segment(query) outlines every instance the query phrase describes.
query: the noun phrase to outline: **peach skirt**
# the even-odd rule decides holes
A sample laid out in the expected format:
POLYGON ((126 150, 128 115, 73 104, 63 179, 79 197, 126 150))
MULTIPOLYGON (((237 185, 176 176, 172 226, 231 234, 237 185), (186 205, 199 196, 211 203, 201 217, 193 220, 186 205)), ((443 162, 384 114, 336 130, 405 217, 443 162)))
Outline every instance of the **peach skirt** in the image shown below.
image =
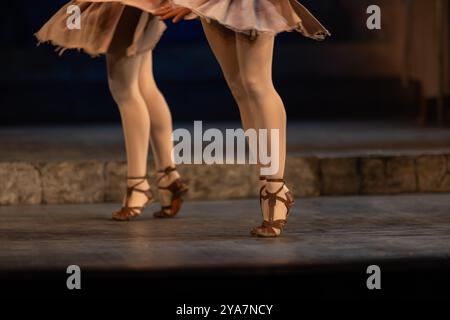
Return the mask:
POLYGON ((88 0, 73 0, 61 8, 35 35, 39 42, 50 42, 56 46, 61 55, 67 49, 80 49, 93 56, 113 52, 120 52, 128 56, 132 56, 152 50, 156 45, 166 28, 165 24, 151 13, 167 0, 88 0), (80 10, 80 29, 68 28, 67 21, 73 15, 73 11, 68 12, 69 7, 74 5, 78 6, 80 10))
POLYGON ((305 36, 318 40, 322 40, 331 33, 302 5, 295 0, 172 0, 173 4, 189 8, 198 16, 208 21, 213 20, 224 26, 237 32, 245 33, 251 36, 256 36, 258 33, 263 32, 276 34, 285 31, 297 31, 305 36))

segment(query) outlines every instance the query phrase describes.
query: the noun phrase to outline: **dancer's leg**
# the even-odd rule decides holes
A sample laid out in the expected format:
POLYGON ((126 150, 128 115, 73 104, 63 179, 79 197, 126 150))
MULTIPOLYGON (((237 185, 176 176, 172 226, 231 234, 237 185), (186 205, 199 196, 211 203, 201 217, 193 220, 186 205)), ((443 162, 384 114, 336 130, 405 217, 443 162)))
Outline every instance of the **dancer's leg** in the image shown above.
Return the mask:
MULTIPOLYGON (((286 116, 283 104, 272 83, 272 61, 274 37, 269 35, 260 35, 256 40, 250 40, 247 36, 232 32, 214 24, 203 22, 205 33, 212 49, 221 66, 226 79, 244 115, 247 115, 251 126, 257 129, 279 129, 279 141, 269 141, 268 151, 272 143, 277 143, 280 151, 273 157, 278 157, 279 167, 276 173, 268 177, 282 179, 284 174, 285 152, 286 116)), ((265 185, 268 192, 277 192, 283 183, 273 182, 267 184, 261 180, 261 186, 265 185)), ((286 215, 286 209, 277 203, 273 219, 284 219, 286 215)), ((268 203, 263 203, 263 212, 265 221, 269 219, 268 203)), ((288 192, 288 188, 284 187, 284 192, 288 192)))
MULTIPOLYGON (((150 120, 146 104, 140 92, 138 80, 142 56, 128 57, 121 54, 110 54, 107 55, 108 78, 109 86, 113 97, 119 107, 125 139, 128 166, 127 169, 129 177, 139 177, 144 176, 147 172, 147 161, 150 127, 150 120)), ((129 206, 139 206, 146 202, 147 199, 145 195, 140 193, 133 193, 130 199, 129 206)), ((127 181, 129 187, 143 180, 135 179, 127 181)), ((148 189, 148 182, 144 181, 139 187, 142 189, 148 189)))
MULTIPOLYGON (((143 58, 143 55, 127 56, 127 49, 133 41, 133 37, 141 15, 142 11, 136 8, 127 6, 123 12, 106 57, 108 74, 108 81, 111 93, 119 108, 124 133, 127 157, 127 171, 128 177, 141 177, 147 174, 147 164, 150 130, 150 120, 145 101, 141 94, 139 84, 139 76, 143 58)), ((148 200, 145 194, 138 192, 132 192, 126 205, 134 207, 142 206, 148 200)), ((140 183, 138 188, 146 191, 149 187, 147 180, 139 179, 127 179, 128 188, 140 183)))
MULTIPOLYGON (((271 154, 272 157, 278 157, 278 170, 274 174, 269 176, 263 191, 263 196, 267 196, 271 193, 282 199, 290 206, 293 200, 288 189, 283 182, 285 166, 286 152, 286 113, 283 103, 272 82, 272 64, 274 40, 274 35, 261 34, 253 40, 242 34, 236 34, 237 52, 243 85, 251 103, 252 114, 254 115, 257 129, 268 129, 268 141, 267 150, 271 151, 271 146, 278 145, 278 154, 271 154), (273 129, 279 129, 279 138, 272 141, 270 131, 273 129), (275 179, 275 181, 268 180, 275 179)), ((277 201, 271 206, 271 201, 262 201, 262 210, 265 221, 281 221, 286 219, 288 210, 285 204, 281 201, 277 201)), ((254 232, 259 235, 266 236, 271 236, 272 232, 279 236, 282 227, 275 223, 270 227, 257 228, 254 232)))
POLYGON ((241 78, 250 103, 250 108, 255 119, 255 124, 258 129, 268 129, 269 136, 268 141, 268 149, 270 152, 272 144, 277 144, 279 149, 278 155, 271 156, 278 156, 279 168, 274 174, 267 178, 283 178, 284 174, 286 154, 286 113, 283 103, 272 82, 272 66, 274 39, 274 35, 262 34, 258 35, 256 39, 252 40, 248 36, 241 34, 236 34, 237 52, 241 74, 241 78), (279 129, 279 140, 275 141, 271 141, 270 129, 279 129))
POLYGON ((139 73, 139 85, 140 91, 143 97, 150 115, 151 125, 151 132, 150 130, 151 141, 155 162, 156 170, 162 170, 169 166, 173 166, 172 151, 173 146, 172 139, 172 119, 170 111, 165 99, 157 86, 153 76, 152 59, 152 51, 143 55, 142 61, 139 73))
POLYGON ((284 174, 284 169, 286 153, 286 115, 282 101, 275 89, 272 80, 272 61, 274 37, 270 35, 260 35, 254 40, 249 39, 246 35, 236 33, 217 24, 202 21, 206 37, 223 71, 226 80, 239 106, 244 128, 272 129, 279 129, 280 138, 277 142, 279 146, 279 170, 270 178, 282 178, 284 174))
POLYGON ((174 162, 172 158, 172 151, 173 147, 172 136, 172 123, 171 114, 167 104, 163 96, 156 85, 153 75, 152 64, 152 53, 144 54, 141 64, 139 79, 139 85, 141 93, 146 103, 151 123, 151 140, 154 158, 156 167, 159 192, 159 201, 162 207, 160 211, 155 212, 154 216, 158 218, 174 217, 180 209, 182 199, 182 195, 186 192, 188 187, 187 182, 180 178, 179 173, 174 169, 174 162))
MULTIPOLYGON (((242 124, 244 130, 252 129, 256 129, 255 115, 252 113, 251 105, 242 82, 241 73, 237 54, 236 39, 236 33, 214 22, 210 23, 202 20, 204 31, 210 46, 220 65, 226 81, 238 105, 242 124)), ((258 150, 253 149, 250 144, 250 151, 253 155, 254 159, 259 159, 258 154, 258 150)), ((265 184, 265 180, 259 180, 259 188, 262 188, 265 184)))
MULTIPOLYGON (((144 99, 150 116, 151 124, 150 137, 156 171, 160 171, 170 167, 174 167, 174 162, 172 158, 172 151, 173 147, 172 134, 173 129, 172 124, 172 119, 170 111, 166 101, 156 84, 153 74, 152 57, 152 53, 150 52, 143 55, 139 76, 139 83, 140 91, 144 99)), ((180 177, 177 171, 173 171, 166 175, 158 174, 161 178, 159 182, 163 185, 167 185, 180 177)))
POLYGON ((250 128, 255 128, 254 116, 251 113, 250 105, 242 83, 238 61, 236 42, 236 33, 214 22, 210 23, 202 20, 202 23, 204 31, 210 46, 220 65, 226 81, 239 107, 243 127, 246 130, 250 128))

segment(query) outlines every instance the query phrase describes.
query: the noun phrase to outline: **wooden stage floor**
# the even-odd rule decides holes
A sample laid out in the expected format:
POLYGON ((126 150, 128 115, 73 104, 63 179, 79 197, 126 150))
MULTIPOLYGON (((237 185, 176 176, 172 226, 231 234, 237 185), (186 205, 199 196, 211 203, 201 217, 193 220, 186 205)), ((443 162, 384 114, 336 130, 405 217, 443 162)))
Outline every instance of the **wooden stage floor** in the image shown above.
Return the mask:
POLYGON ((180 216, 171 220, 153 220, 151 215, 156 203, 146 210, 146 214, 136 221, 121 223, 110 221, 110 213, 118 206, 113 204, 102 205, 20 206, 0 206, 0 273, 3 279, 17 279, 27 275, 32 278, 38 272, 57 273, 64 278, 67 265, 78 265, 84 271, 96 273, 122 273, 133 272, 137 274, 158 275, 157 279, 163 279, 165 275, 191 274, 195 277, 213 273, 232 276, 237 275, 280 275, 305 271, 330 270, 337 266, 353 266, 350 272, 357 272, 363 287, 367 277, 365 268, 372 264, 389 266, 390 262, 404 270, 423 264, 427 267, 428 276, 432 276, 433 268, 448 267, 450 258, 450 196, 446 194, 357 197, 325 197, 299 200, 293 212, 284 236, 277 239, 260 239, 249 237, 249 229, 260 222, 257 200, 213 202, 191 202, 186 204, 180 216))

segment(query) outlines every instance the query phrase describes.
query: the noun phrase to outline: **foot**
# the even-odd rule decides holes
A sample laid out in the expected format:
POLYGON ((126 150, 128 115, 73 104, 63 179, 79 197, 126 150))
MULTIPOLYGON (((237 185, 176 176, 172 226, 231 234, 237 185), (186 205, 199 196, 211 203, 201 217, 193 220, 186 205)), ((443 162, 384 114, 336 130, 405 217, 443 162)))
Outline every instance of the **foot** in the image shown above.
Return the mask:
POLYGON ((157 173, 159 200, 161 204, 161 210, 154 213, 154 218, 171 218, 176 216, 180 210, 184 195, 188 192, 188 185, 187 181, 183 180, 180 176, 175 167, 168 167, 164 170, 158 171, 157 173))
POLYGON ((266 179, 266 184, 260 188, 260 200, 261 208, 264 220, 261 226, 254 228, 251 232, 252 235, 262 237, 276 237, 280 236, 287 222, 287 218, 294 203, 294 198, 282 179, 266 179))
POLYGON ((147 176, 142 177, 129 177, 127 183, 127 192, 124 198, 123 202, 122 207, 119 211, 115 212, 112 216, 113 220, 120 221, 128 221, 141 215, 145 207, 153 201, 153 195, 149 184, 147 180, 147 176))

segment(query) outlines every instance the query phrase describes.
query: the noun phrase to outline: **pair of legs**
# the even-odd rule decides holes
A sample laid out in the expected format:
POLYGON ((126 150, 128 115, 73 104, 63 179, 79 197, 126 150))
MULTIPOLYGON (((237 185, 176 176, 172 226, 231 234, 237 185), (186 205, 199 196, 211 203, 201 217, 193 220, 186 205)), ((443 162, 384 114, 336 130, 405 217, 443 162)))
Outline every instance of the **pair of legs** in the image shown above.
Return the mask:
MULTIPOLYGON (((111 47, 106 56, 108 73, 108 81, 111 93, 119 108, 124 132, 127 157, 127 169, 128 177, 144 177, 147 173, 147 160, 150 140, 157 172, 174 166, 172 158, 172 123, 171 114, 164 98, 154 81, 152 66, 152 52, 150 51, 133 56, 126 56, 126 49, 130 43, 141 11, 127 6, 117 28, 118 32, 113 39, 111 47)), ((134 207, 141 206, 147 201, 146 195, 138 192, 130 194, 129 205, 134 207)), ((128 179, 128 187, 138 184, 140 189, 146 190, 150 188, 147 179, 128 179)), ((177 172, 173 171, 163 176, 160 182, 163 184, 168 183, 179 177, 177 172)))
MULTIPOLYGON (((279 180, 277 181, 261 180, 261 187, 270 193, 282 192, 278 195, 285 200, 288 190, 282 181, 284 176, 286 153, 286 112, 282 101, 273 84, 272 77, 272 67, 274 40, 274 35, 261 33, 253 40, 247 35, 230 30, 214 22, 209 22, 202 20, 203 28, 211 48, 215 55, 220 65, 227 83, 239 107, 242 123, 245 130, 252 128, 257 130, 267 129, 269 133, 267 142, 268 146, 267 150, 271 150, 270 146, 274 143, 278 144, 279 150, 278 158, 279 162, 279 167, 276 173, 265 178, 279 180), (279 129, 279 141, 271 141, 270 129, 279 129)), ((287 209, 282 202, 276 202, 273 220, 286 219, 287 209)), ((262 206, 264 220, 269 220, 269 210, 268 201, 263 201, 262 206)), ((281 232, 278 228, 277 233, 281 232)))
POLYGON ((167 103, 155 83, 152 72, 152 51, 132 57, 107 53, 108 80, 111 93, 119 108, 124 132, 129 176, 144 176, 147 172, 147 158, 150 139, 155 162, 156 170, 160 170, 173 165, 171 154, 172 150, 172 119, 167 103))
POLYGON ((270 151, 270 144, 276 142, 279 146, 279 170, 269 178, 283 178, 286 153, 286 115, 283 103, 273 84, 272 77, 272 65, 274 41, 274 36, 270 34, 262 34, 253 39, 244 34, 234 32, 214 22, 210 23, 202 20, 203 27, 210 46, 220 65, 228 85, 239 107, 242 123, 245 130, 252 128, 257 130, 262 129, 279 129, 279 141, 268 141, 270 151))

